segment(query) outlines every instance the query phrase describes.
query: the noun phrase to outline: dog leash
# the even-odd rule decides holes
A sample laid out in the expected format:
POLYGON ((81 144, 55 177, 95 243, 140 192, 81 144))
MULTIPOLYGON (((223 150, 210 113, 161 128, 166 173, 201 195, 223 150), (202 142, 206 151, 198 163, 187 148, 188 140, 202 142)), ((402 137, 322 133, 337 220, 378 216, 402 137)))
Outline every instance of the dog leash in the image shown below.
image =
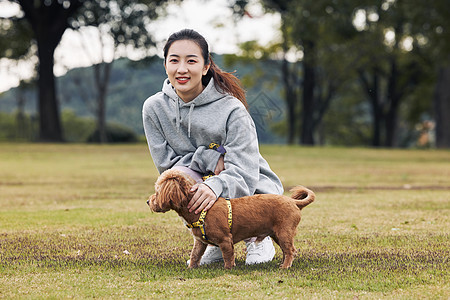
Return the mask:
MULTIPOLYGON (((208 211, 203 210, 200 215, 199 220, 190 224, 185 225, 189 228, 200 228, 202 234, 202 238, 207 241, 209 241, 206 235, 205 226, 205 220, 207 212, 208 211)), ((232 211, 231 202, 229 198, 225 198, 228 208, 228 224, 231 231, 232 225, 232 211)))

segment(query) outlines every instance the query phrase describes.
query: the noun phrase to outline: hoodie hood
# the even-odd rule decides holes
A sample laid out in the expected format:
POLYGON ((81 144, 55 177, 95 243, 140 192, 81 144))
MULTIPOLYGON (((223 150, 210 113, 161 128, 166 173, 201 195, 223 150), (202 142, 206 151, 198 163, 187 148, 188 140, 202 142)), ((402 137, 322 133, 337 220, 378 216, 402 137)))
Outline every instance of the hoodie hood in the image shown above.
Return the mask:
POLYGON ((200 106, 214 102, 223 98, 228 95, 218 90, 217 90, 213 79, 211 79, 208 84, 202 92, 202 93, 195 98, 189 102, 184 102, 177 94, 175 89, 170 82, 169 79, 166 79, 163 84, 162 92, 175 104, 176 116, 176 122, 177 130, 179 130, 181 121, 181 109, 189 107, 188 120, 188 137, 190 137, 191 125, 191 118, 194 108, 200 106))

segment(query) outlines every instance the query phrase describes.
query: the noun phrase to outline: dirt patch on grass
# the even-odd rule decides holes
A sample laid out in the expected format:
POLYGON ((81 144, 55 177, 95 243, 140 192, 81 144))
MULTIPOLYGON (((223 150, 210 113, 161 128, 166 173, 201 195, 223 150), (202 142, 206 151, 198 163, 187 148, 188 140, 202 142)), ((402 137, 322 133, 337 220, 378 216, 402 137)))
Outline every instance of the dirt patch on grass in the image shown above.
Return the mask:
MULTIPOLYGON (((402 186, 334 186, 330 185, 322 186, 307 186, 315 192, 321 192, 344 191, 355 191, 353 190, 362 191, 367 190, 371 191, 382 190, 402 190, 425 191, 435 191, 442 190, 440 191, 450 190, 450 186, 440 186, 436 185, 432 186, 420 186, 406 184, 402 186)), ((289 191, 293 186, 285 188, 289 191)))

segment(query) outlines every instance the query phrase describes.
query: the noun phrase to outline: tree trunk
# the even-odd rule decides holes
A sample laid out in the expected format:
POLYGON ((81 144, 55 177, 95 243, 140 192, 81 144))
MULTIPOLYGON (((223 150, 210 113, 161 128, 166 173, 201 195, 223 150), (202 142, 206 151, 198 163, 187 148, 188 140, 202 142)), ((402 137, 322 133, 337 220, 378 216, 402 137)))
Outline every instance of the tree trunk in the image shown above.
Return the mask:
POLYGON ((315 75, 314 51, 315 51, 313 42, 305 42, 304 44, 303 79, 303 87, 302 110, 301 143, 304 145, 314 145, 314 100, 314 90, 316 82, 315 75))
POLYGON ((387 97, 387 101, 389 105, 389 108, 386 115, 385 122, 386 138, 384 146, 392 148, 396 146, 397 131, 398 121, 398 111, 400 103, 401 96, 399 90, 398 82, 398 78, 399 74, 396 62, 392 59, 391 63, 391 67, 390 74, 388 80, 387 97))
MULTIPOLYGON (((285 93, 285 100, 287 108, 287 119, 288 137, 287 141, 290 145, 294 144, 295 140, 296 132, 296 123, 297 94, 295 90, 296 87, 293 79, 295 75, 291 73, 296 71, 291 71, 289 67, 289 63, 284 56, 281 67, 282 75, 285 93)), ((285 21, 282 19, 281 29, 282 33, 282 45, 283 51, 285 56, 288 50, 287 31, 285 21)))
POLYGON ((106 125, 106 106, 107 90, 109 82, 110 75, 113 62, 109 63, 103 63, 94 65, 94 70, 96 87, 97 91, 97 130, 99 134, 99 143, 107 143, 108 141, 106 125))
POLYGON ((19 89, 16 89, 17 111, 16 119, 17 129, 17 133, 15 137, 19 139, 19 140, 24 139, 25 141, 27 137, 26 132, 26 126, 25 121, 26 123, 25 110, 25 105, 26 99, 22 90, 19 85, 19 89))
POLYGON ((384 107, 384 103, 380 97, 380 89, 379 82, 380 80, 379 71, 376 67, 371 70, 372 79, 373 80, 369 81, 366 74, 363 70, 358 70, 360 80, 364 89, 367 94, 370 103, 372 118, 372 146, 376 147, 380 147, 382 144, 382 127, 385 122, 384 107))
POLYGON ((380 102, 381 100, 379 97, 379 76, 374 71, 373 78, 373 87, 367 90, 371 103, 372 109, 373 125, 372 142, 372 146, 377 147, 381 146, 381 127, 383 116, 383 107, 380 102))
POLYGON ((107 132, 106 127, 106 117, 105 119, 106 104, 105 97, 100 95, 99 96, 97 102, 98 105, 97 110, 97 130, 99 135, 98 138, 99 138, 98 142, 102 144, 108 142, 107 132))
POLYGON ((450 148, 450 65, 440 68, 437 81, 434 98, 434 107, 436 126, 436 148, 450 148))
POLYGON ((290 72, 288 66, 288 61, 284 58, 282 68, 283 78, 285 93, 285 99, 287 107, 287 116, 288 134, 288 138, 287 142, 291 145, 295 143, 296 115, 296 104, 297 100, 296 94, 294 90, 294 86, 290 84, 290 72))
POLYGON ((301 143, 304 145, 314 145, 313 126, 314 121, 313 117, 314 111, 314 98, 313 94, 314 90, 314 68, 305 64, 304 67, 304 82, 303 87, 302 112, 301 143))
POLYGON ((63 140, 62 130, 60 118, 59 105, 56 96, 56 88, 55 79, 53 71, 54 61, 54 49, 56 48, 51 46, 49 41, 44 37, 38 37, 39 77, 38 81, 39 95, 38 107, 39 115, 39 125, 40 131, 39 136, 39 140, 45 142, 62 142, 63 140))

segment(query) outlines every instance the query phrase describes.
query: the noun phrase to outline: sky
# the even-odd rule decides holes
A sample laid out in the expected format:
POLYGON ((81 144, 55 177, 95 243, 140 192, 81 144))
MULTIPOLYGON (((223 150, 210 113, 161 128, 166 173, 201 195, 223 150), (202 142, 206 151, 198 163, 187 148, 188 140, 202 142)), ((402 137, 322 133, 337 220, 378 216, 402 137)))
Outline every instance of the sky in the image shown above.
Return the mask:
MULTIPOLYGON (((170 34, 184 28, 191 28, 202 34, 207 40, 210 46, 210 51, 221 54, 228 53, 236 53, 239 43, 250 40, 257 40, 264 45, 277 39, 280 20, 278 15, 266 14, 255 0, 247 9, 251 17, 245 16, 239 23, 235 23, 231 11, 227 6, 228 0, 185 0, 179 5, 172 5, 167 8, 167 16, 152 23, 149 29, 158 44, 157 54, 161 54, 164 42, 170 34)), ((87 30, 81 33, 66 30, 60 44, 55 52, 55 76, 61 76, 71 68, 87 66, 100 61, 100 48, 97 44, 98 36, 96 30, 87 30)), ((4 91, 17 85, 20 78, 25 78, 29 77, 36 61, 24 62, 19 65, 12 64, 4 59, 0 59, 0 92, 4 91)), ((0 1, 0 16, 7 17, 18 12, 15 6, 6 5, 5 1, 0 1)), ((112 59, 112 52, 105 49, 104 56, 108 60, 112 59)), ((129 51, 131 58, 137 59, 140 54, 129 51)))

